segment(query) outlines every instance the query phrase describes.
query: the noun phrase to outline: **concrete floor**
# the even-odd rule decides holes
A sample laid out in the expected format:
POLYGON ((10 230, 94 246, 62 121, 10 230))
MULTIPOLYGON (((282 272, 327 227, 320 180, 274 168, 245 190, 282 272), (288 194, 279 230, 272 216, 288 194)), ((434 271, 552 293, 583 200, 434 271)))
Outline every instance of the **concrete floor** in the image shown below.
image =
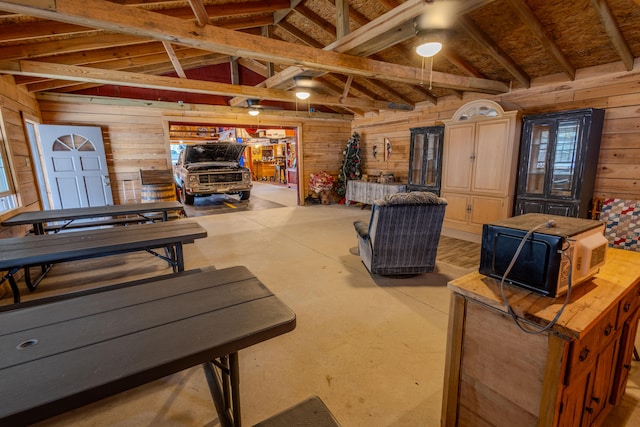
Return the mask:
MULTIPOLYGON (((217 269, 244 264, 297 314, 297 328, 292 332, 240 352, 242 414, 243 424, 249 426, 312 395, 320 396, 343 426, 417 427, 439 425, 442 394, 449 295, 445 282, 472 270, 439 261, 436 272, 407 279, 385 278, 369 275, 356 253, 356 239, 352 224, 357 219, 368 220, 371 211, 356 206, 328 205, 296 207, 295 190, 260 183, 253 192, 252 201, 268 200, 282 206, 269 209, 248 210, 195 218, 208 230, 208 237, 185 247, 186 268, 214 265, 217 269)), ((101 401, 42 423, 47 426, 214 426, 219 424, 201 368, 197 367, 101 401)), ((125 258, 89 260, 74 265, 58 264, 32 297, 142 277, 166 272, 165 264, 146 254, 135 254, 125 258)), ((640 362, 634 362, 626 399, 604 425, 610 426, 640 425, 640 362)))

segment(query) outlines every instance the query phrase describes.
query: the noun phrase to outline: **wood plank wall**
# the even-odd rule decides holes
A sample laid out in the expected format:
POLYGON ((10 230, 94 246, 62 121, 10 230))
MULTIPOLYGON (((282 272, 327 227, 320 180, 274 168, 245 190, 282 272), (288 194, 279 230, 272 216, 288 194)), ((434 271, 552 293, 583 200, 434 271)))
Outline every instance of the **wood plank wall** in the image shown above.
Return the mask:
MULTIPOLYGON (((35 182, 35 175, 32 169, 29 146, 23 124, 23 115, 31 116, 36 118, 40 116, 36 99, 25 92, 17 89, 12 76, 1 76, 0 81, 0 108, 7 145, 11 155, 10 163, 16 176, 19 198, 25 210, 40 210, 38 191, 35 182)), ((25 235, 26 227, 12 227, 4 228, 0 226, 0 238, 25 235)), ((0 214, 0 222, 14 213, 9 214, 0 214)))
POLYGON ((533 81, 531 88, 493 97, 467 93, 460 99, 453 96, 441 99, 436 106, 430 104, 420 105, 412 112, 384 112, 379 115, 370 115, 353 121, 353 131, 360 132, 363 173, 374 175, 382 173, 393 173, 397 181, 407 182, 410 140, 410 128, 435 125, 449 119, 459 107, 472 100, 483 98, 497 101, 507 110, 521 109, 523 115, 584 108, 602 108, 606 110, 594 197, 609 197, 627 199, 640 199, 640 61, 636 60, 635 68, 627 73, 619 63, 579 71, 574 81, 568 81, 561 75, 533 81), (389 161, 385 162, 381 153, 385 136, 392 141, 392 154, 389 161), (372 154, 374 144, 379 148, 376 160, 372 154))
MULTIPOLYGON (((598 166, 595 196, 640 199, 640 60, 629 73, 617 64, 580 70, 575 81, 567 81, 562 75, 533 82, 531 88, 493 97, 466 93, 461 99, 453 96, 440 100, 436 106, 426 103, 409 112, 389 111, 358 118, 352 122, 340 117, 319 120, 296 117, 265 118, 260 125, 279 125, 297 128, 299 141, 300 197, 302 201, 309 193, 308 184, 309 174, 323 170, 337 177, 342 160, 342 152, 353 130, 361 134, 361 152, 364 174, 393 173, 399 182, 407 182, 409 151, 409 128, 433 125, 450 118, 463 103, 484 97, 500 102, 506 110, 519 109, 525 114, 593 107, 606 109, 604 132, 598 166), (382 141, 385 137, 391 139, 393 152, 389 160, 384 162, 382 141), (372 158, 373 144, 378 146, 377 159, 372 158)), ((69 96, 64 102, 59 99, 38 100, 14 86, 12 76, 0 77, 0 104, 7 138, 17 176, 20 195, 25 210, 40 209, 29 150, 21 118, 25 114, 41 118, 42 123, 57 124, 97 125, 103 129, 115 202, 123 202, 122 179, 137 179, 139 169, 159 169, 169 167, 169 150, 166 121, 179 119, 232 125, 248 125, 244 114, 217 111, 206 106, 189 106, 187 111, 154 103, 132 102, 128 105, 96 103, 94 98, 69 96)), ((19 234, 24 231, 0 228, 0 237, 19 234)))
MULTIPOLYGON (((247 124, 251 120, 245 112, 237 113, 224 112, 220 109, 189 105, 178 107, 171 103, 152 103, 132 102, 128 105, 118 105, 105 99, 96 104, 93 98, 76 96, 72 97, 61 97, 56 100, 39 100, 43 123, 54 124, 101 126, 102 130, 115 203, 124 203, 122 180, 133 180, 136 186, 137 199, 140 199, 139 169, 170 169, 168 121, 176 121, 256 128, 256 124, 247 124)), ((299 193, 302 203, 309 192, 309 174, 324 170, 330 174, 338 176, 343 148, 350 135, 350 121, 342 119, 313 119, 297 117, 266 117, 261 113, 260 127, 283 126, 296 128, 298 132, 299 193)))

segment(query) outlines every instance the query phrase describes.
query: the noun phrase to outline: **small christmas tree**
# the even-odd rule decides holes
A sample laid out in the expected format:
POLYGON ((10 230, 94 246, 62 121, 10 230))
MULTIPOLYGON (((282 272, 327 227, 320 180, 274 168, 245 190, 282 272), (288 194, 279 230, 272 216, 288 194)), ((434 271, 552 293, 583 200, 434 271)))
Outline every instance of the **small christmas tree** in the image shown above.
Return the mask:
POLYGON ((361 162, 360 155, 360 146, 359 148, 360 135, 355 131, 350 139, 349 139, 343 152, 343 160, 335 190, 338 197, 343 198, 346 194, 347 180, 361 180, 360 163, 361 162))

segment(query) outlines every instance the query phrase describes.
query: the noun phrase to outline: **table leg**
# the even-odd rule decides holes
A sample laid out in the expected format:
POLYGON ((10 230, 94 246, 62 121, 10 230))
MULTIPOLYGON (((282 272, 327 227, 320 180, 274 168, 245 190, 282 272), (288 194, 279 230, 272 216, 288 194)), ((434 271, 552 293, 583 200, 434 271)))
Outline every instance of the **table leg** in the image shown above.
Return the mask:
POLYGON ((237 352, 224 356, 204 364, 203 367, 214 403, 219 416, 219 421, 223 427, 241 427, 240 395, 239 390, 239 364, 238 353, 237 352))
POLYGON ((41 268, 41 272, 39 276, 33 281, 31 280, 30 269, 29 265, 24 267, 24 275, 25 283, 28 289, 32 292, 36 289, 40 282, 46 275, 49 271, 52 268, 53 264, 44 264, 40 266, 41 268))
POLYGON ((177 266, 177 271, 180 272, 184 271, 184 262, 183 247, 181 242, 177 242, 175 245, 175 259, 177 266))
POLYGON ((14 299, 14 303, 20 303, 20 295, 18 287, 14 277, 12 276, 21 268, 17 267, 19 268, 14 268, 9 271, 8 271, 6 275, 2 277, 2 280, 0 280, 0 284, 6 280, 8 280, 11 289, 13 294, 14 299))
POLYGON ((39 235, 41 235, 45 233, 44 230, 44 224, 41 222, 37 223, 35 223, 33 224, 34 234, 39 235))

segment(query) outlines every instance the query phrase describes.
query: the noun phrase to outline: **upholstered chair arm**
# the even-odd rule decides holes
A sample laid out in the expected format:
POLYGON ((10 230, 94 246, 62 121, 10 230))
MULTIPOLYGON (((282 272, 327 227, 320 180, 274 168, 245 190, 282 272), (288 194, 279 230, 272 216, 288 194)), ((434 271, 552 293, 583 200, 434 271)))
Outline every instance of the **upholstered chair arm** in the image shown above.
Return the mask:
POLYGON ((353 224, 356 231, 361 238, 365 239, 365 240, 369 238, 369 223, 359 220, 353 222, 353 224))

